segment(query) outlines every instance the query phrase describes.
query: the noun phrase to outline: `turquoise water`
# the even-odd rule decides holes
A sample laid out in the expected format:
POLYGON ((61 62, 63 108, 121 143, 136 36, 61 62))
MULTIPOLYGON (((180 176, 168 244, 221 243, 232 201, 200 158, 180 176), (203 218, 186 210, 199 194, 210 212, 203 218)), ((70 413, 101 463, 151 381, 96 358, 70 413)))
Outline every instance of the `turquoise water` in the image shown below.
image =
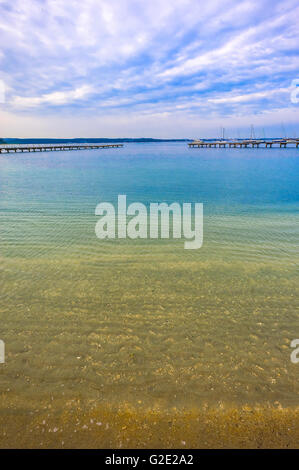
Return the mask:
POLYGON ((124 193, 134 200, 143 202, 154 201, 199 201, 204 202, 209 213, 244 214, 266 212, 292 211, 298 201, 298 149, 198 149, 189 149, 185 143, 163 144, 126 144, 123 149, 117 149, 68 152, 24 154, 1 154, 1 210, 9 208, 52 212, 77 210, 85 212, 87 206, 93 208, 99 200, 114 200, 117 194, 124 193))
MULTIPOLYGON (((298 230, 298 200, 299 196, 298 173, 298 149, 189 149, 185 143, 128 144, 122 149, 31 154, 1 155, 0 160, 1 215, 2 255, 42 256, 43 250, 68 248, 80 243, 98 246, 94 234, 95 217, 94 213, 97 203, 105 201, 117 204, 117 194, 126 194, 128 203, 139 201, 147 205, 151 202, 202 202, 204 206, 204 247, 209 246, 243 260, 254 258, 261 261, 266 257, 292 263, 297 250, 298 230)), ((203 248, 199 256, 206 254, 203 248)))
POLYGON ((0 388, 16 411, 34 398, 35 405, 51 398, 57 410, 68 400, 80 398, 98 403, 139 403, 139 407, 178 408, 227 405, 234 406, 279 403, 283 406, 298 406, 298 366, 290 362, 290 341, 299 336, 298 317, 298 240, 299 158, 298 149, 189 149, 186 143, 131 144, 120 149, 0 155, 0 232, 1 282, 0 337, 6 344, 6 364, 0 367, 0 388), (95 235, 95 206, 102 201, 116 203, 118 194, 127 194, 128 203, 135 202, 202 202, 204 206, 204 243, 200 250, 184 250, 182 240, 98 240, 95 235))

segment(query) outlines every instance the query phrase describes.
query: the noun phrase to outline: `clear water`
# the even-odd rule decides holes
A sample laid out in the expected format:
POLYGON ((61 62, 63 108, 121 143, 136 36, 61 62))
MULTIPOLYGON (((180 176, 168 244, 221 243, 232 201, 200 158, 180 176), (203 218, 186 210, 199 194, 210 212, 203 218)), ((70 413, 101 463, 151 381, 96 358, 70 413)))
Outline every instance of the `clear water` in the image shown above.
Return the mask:
POLYGON ((50 402, 56 413, 73 401, 102 406, 125 404, 142 411, 153 409, 161 411, 227 407, 264 406, 298 407, 298 365, 290 362, 290 342, 299 336, 298 305, 298 236, 299 162, 298 149, 189 149, 185 143, 156 143, 152 144, 127 144, 121 149, 0 155, 0 274, 1 278, 0 337, 6 344, 6 363, 0 366, 1 411, 3 415, 13 409, 16 414, 30 403, 37 408, 50 402), (116 202, 118 194, 126 194, 129 202, 204 202, 204 244, 200 250, 184 250, 182 240, 127 240, 101 241, 95 237, 95 207, 101 201, 116 202))

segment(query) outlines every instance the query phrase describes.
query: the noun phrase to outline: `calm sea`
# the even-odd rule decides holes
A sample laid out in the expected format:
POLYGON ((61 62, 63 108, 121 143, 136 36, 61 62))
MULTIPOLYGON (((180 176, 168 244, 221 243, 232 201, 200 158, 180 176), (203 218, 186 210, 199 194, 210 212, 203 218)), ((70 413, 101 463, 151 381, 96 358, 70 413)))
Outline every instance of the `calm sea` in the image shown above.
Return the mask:
POLYGON ((103 404, 124 403, 144 409, 153 408, 161 410, 254 405, 298 406, 298 365, 291 362, 291 341, 299 337, 298 304, 298 251, 299 149, 189 149, 186 143, 162 143, 140 144, 130 143, 119 149, 0 155, 0 274, 1 278, 0 337, 6 343, 6 363, 0 366, 0 392, 16 411, 34 399, 35 405, 52 400, 57 409, 74 400, 103 404), (180 202, 202 202, 204 206, 204 240, 200 250, 184 250, 182 240, 98 240, 95 235, 95 206, 102 201, 116 203, 118 194, 126 194, 129 202, 180 202))

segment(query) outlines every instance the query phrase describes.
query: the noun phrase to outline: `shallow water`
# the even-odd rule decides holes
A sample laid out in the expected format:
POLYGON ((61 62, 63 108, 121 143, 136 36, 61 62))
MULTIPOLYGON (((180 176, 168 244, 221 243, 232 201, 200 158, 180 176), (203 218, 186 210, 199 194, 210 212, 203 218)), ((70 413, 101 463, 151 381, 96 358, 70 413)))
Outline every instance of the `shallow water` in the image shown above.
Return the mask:
POLYGON ((60 413, 68 403, 80 401, 84 413, 89 404, 100 407, 129 406, 140 414, 159 409, 160 414, 208 408, 238 410, 245 406, 283 407, 293 410, 299 405, 298 364, 292 364, 290 342, 299 336, 298 307, 298 198, 299 149, 189 149, 185 143, 126 144, 122 149, 8 155, 0 154, 0 251, 1 269, 0 338, 6 343, 6 363, 0 365, 1 416, 41 408, 52 402, 51 414, 60 413), (116 203, 118 194, 126 194, 129 202, 204 202, 204 243, 200 250, 183 250, 183 240, 98 240, 95 235, 95 206, 103 201, 116 203))

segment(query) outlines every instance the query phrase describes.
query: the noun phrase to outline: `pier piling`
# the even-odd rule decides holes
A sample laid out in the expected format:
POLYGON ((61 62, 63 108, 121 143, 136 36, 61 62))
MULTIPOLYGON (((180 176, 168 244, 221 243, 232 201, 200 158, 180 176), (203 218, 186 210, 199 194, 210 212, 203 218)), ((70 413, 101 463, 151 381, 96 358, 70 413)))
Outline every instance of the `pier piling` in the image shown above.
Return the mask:
POLYGON ((75 150, 99 149, 114 148, 118 148, 123 147, 123 144, 96 144, 88 145, 90 144, 66 145, 60 145, 62 144, 57 145, 53 144, 54 145, 29 145, 31 144, 25 145, 5 144, 0 146, 0 153, 21 152, 29 152, 34 151, 32 152, 41 151, 39 152, 48 151, 52 151, 75 150))
POLYGON ((195 140, 192 142, 188 143, 189 148, 227 148, 260 148, 260 146, 264 146, 266 148, 275 148, 275 146, 281 148, 287 148, 287 146, 295 146, 295 148, 299 148, 299 139, 295 138, 291 138, 289 139, 276 139, 270 140, 255 139, 233 140, 217 140, 213 141, 201 140, 195 140))

